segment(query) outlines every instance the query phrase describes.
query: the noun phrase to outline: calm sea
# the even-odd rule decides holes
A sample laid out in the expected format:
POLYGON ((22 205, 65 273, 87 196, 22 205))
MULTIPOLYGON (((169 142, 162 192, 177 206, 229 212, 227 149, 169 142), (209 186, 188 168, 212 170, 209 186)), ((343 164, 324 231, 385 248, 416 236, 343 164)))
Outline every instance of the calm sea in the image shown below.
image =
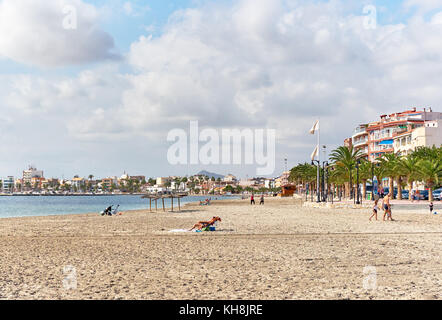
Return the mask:
MULTIPOLYGON (((149 199, 142 199, 140 195, 115 195, 111 196, 0 196, 0 218, 13 217, 41 216, 74 214, 100 212, 110 205, 120 205, 119 210, 122 211, 144 209, 149 209, 149 199)), ((192 202, 196 202, 208 198, 208 196, 189 196, 181 199, 181 204, 192 202)), ((165 207, 171 207, 171 199, 165 199, 165 207)), ((224 199, 227 197, 214 196, 210 196, 211 200, 220 199, 224 199)), ((178 207, 177 199, 174 199, 174 208, 178 207)), ((161 199, 158 203, 158 207, 162 206, 161 199)), ((154 208, 154 201, 151 206, 154 208)))

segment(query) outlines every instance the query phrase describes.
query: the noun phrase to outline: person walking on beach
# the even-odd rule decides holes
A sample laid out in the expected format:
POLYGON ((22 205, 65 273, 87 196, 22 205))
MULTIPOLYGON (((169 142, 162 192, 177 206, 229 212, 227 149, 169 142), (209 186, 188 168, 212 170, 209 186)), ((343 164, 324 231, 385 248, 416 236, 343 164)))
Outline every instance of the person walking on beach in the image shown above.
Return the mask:
POLYGON ((432 201, 429 205, 430 211, 430 215, 433 211, 433 203, 432 201))
POLYGON ((376 199, 374 203, 373 210, 373 212, 369 219, 370 222, 372 218, 375 217, 376 221, 378 220, 377 217, 377 213, 379 209, 378 207, 378 203, 379 199, 376 199))
POLYGON ((251 197, 251 206, 252 204, 255 205, 254 194, 252 194, 251 197))
POLYGON ((260 205, 264 205, 264 195, 261 195, 260 200, 260 205))
POLYGON ((382 188, 380 188, 379 193, 380 197, 383 198, 384 198, 384 189, 382 188))
POLYGON ((413 203, 415 199, 415 191, 413 188, 411 191, 411 195, 410 199, 411 197, 411 202, 413 203))
POLYGON ((391 207, 390 202, 391 197, 391 193, 388 193, 383 199, 383 208, 384 212, 383 221, 385 221, 385 217, 387 216, 387 220, 394 221, 392 217, 391 207))

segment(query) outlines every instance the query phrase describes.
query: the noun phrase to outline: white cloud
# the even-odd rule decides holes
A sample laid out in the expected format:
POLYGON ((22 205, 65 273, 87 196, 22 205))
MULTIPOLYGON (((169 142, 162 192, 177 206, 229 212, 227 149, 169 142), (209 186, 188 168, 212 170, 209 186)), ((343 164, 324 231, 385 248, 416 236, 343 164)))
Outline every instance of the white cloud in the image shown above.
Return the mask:
POLYGON ((147 5, 141 5, 137 3, 129 2, 131 1, 125 1, 123 5, 123 10, 125 14, 129 16, 138 17, 143 15, 149 11, 150 11, 150 7, 147 5))
POLYGON ((414 8, 412 7, 417 8, 419 12, 427 12, 441 7, 442 4, 440 0, 406 0, 404 3, 404 7, 409 8, 407 9, 414 8))
POLYGON ((16 84, 9 91, 0 89, 0 95, 17 112, 45 112, 60 120, 71 137, 83 141, 109 138, 133 141, 134 137, 155 138, 165 142, 167 131, 177 127, 187 129, 190 120, 199 120, 201 126, 224 127, 268 127, 277 129, 279 146, 290 158, 300 161, 307 158, 306 145, 315 139, 305 134, 319 115, 322 122, 323 142, 331 146, 339 144, 360 123, 377 119, 380 114, 402 110, 409 106, 433 106, 434 111, 440 109, 442 78, 442 43, 438 40, 442 30, 438 14, 429 22, 421 20, 410 24, 378 25, 376 29, 364 29, 364 17, 349 14, 336 5, 336 1, 315 3, 298 1, 290 3, 280 0, 260 0, 258 5, 256 1, 242 0, 231 6, 215 4, 175 12, 159 37, 143 36, 133 43, 127 57, 127 63, 135 70, 131 74, 122 74, 115 68, 84 71, 74 78, 48 79, 21 76, 10 83, 16 84))
POLYGON ((0 0, 0 55, 16 61, 30 65, 43 66, 59 66, 83 64, 108 59, 114 59, 119 57, 114 51, 114 42, 111 36, 98 27, 99 12, 93 5, 87 4, 80 0, 48 0, 44 1, 24 0, 0 0))

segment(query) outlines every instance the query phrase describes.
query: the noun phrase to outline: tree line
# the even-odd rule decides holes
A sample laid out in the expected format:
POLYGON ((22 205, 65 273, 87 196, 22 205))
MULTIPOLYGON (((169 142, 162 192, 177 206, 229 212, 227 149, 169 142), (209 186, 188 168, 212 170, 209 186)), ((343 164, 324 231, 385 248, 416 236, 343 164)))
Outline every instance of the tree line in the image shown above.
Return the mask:
MULTIPOLYGON (((361 193, 364 198, 366 197, 366 187, 367 183, 372 184, 372 176, 376 176, 380 184, 386 178, 388 178, 389 192, 392 192, 395 181, 397 188, 397 199, 402 199, 402 191, 405 187, 410 191, 408 195, 410 200, 412 195, 411 191, 414 182, 422 182, 429 191, 429 201, 433 200, 432 190, 441 187, 442 177, 442 147, 419 147, 414 151, 407 155, 401 155, 397 153, 389 153, 377 158, 375 162, 370 162, 364 158, 361 150, 350 147, 341 146, 331 152, 330 157, 330 163, 328 167, 328 180, 327 178, 328 189, 335 193, 341 193, 346 197, 352 197, 356 192, 354 187, 356 182, 358 166, 359 181, 362 185, 361 193)), ((291 169, 289 179, 290 181, 303 186, 309 185, 310 192, 313 192, 316 188, 317 167, 309 163, 299 164, 291 169)), ((323 173, 323 169, 321 168, 321 177, 323 173)))

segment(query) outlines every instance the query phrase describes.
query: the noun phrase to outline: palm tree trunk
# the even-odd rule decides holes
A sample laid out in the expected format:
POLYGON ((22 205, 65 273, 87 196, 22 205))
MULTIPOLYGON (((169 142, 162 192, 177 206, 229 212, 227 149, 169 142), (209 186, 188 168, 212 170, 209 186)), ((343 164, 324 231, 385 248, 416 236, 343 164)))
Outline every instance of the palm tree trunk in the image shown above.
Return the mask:
POLYGON ((398 200, 402 200, 402 191, 401 180, 400 176, 397 180, 398 190, 397 198, 398 200))
POLYGON ((410 180, 408 184, 409 190, 409 196, 408 194, 409 200, 413 200, 412 197, 412 196, 413 180, 410 180))
POLYGON ((391 194, 391 198, 394 199, 394 181, 392 177, 389 177, 389 193, 391 194))
POLYGON ((352 179, 351 170, 349 173, 349 189, 350 193, 349 194, 349 198, 352 199, 352 195, 353 195, 352 191, 353 191, 352 179))
POLYGON ((366 184, 367 180, 362 180, 362 194, 364 201, 366 198, 366 184))

